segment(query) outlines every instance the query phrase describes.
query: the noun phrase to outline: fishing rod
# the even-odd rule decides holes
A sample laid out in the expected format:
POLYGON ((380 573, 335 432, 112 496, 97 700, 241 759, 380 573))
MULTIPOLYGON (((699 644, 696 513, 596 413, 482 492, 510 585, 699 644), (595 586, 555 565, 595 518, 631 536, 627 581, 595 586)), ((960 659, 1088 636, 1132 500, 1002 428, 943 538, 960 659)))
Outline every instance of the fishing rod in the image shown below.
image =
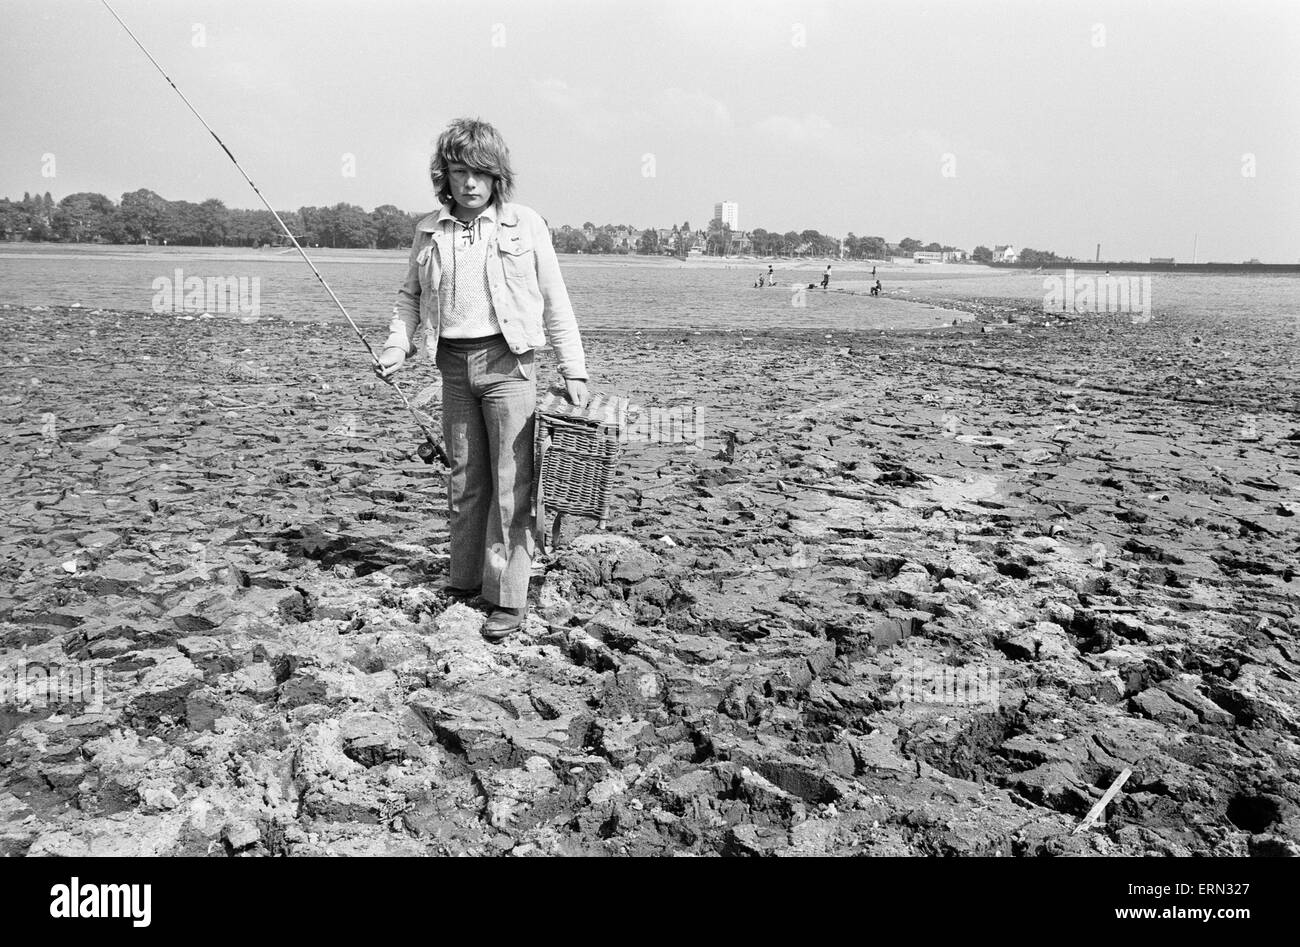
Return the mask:
POLYGON ((435 458, 445 467, 450 467, 450 462, 440 442, 418 414, 396 381, 379 373, 381 362, 362 332, 278 213, 238 162, 234 155, 143 44, 135 35, 106 0, 100 0, 103 4, 187 106, 209 132, 264 204, 345 318, 370 356, 377 375, 396 392, 424 435, 426 441, 419 446, 417 453, 425 463, 431 463, 435 458))

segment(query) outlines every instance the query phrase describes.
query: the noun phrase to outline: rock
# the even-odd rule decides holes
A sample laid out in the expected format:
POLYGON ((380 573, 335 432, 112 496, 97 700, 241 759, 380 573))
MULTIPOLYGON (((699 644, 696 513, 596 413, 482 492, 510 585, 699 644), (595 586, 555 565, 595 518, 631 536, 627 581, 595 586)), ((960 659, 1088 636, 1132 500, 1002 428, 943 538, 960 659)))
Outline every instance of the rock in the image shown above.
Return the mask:
POLYGON ((1051 602, 1048 607, 1048 616, 1051 621, 1064 628, 1070 628, 1075 618, 1075 612, 1074 608, 1067 604, 1059 602, 1051 602))
POLYGON ((237 820, 226 825, 222 831, 222 838, 232 851, 238 852, 250 848, 258 843, 262 837, 258 828, 254 823, 247 820, 237 820))
POLYGON ((640 582, 659 572, 661 567, 658 557, 640 548, 620 551, 611 571, 612 579, 632 584, 640 582))
POLYGON ((1250 837, 1248 841, 1248 849, 1251 857, 1300 857, 1300 843, 1293 839, 1271 834, 1257 834, 1250 837))
POLYGON ((106 547, 116 543, 120 538, 120 534, 110 531, 102 530, 87 534, 78 538, 78 544, 87 549, 94 549, 106 547))
POLYGON ((343 719, 340 730, 345 755, 366 767, 370 767, 387 762, 399 762, 405 758, 403 743, 399 736, 397 722, 380 714, 366 712, 346 715, 343 719))
POLYGON ((162 722, 165 716, 179 721, 185 714, 187 695, 202 683, 204 673, 186 657, 177 654, 140 673, 136 694, 128 703, 127 714, 133 726, 154 726, 162 722))
POLYGON ((487 817, 489 824, 495 828, 517 832, 525 831, 559 813, 561 808, 560 783, 549 762, 544 757, 530 757, 521 768, 498 770, 483 777, 482 781, 488 796, 487 817))
POLYGON ((1113 669, 1093 672, 1070 684, 1070 692, 1072 696, 1080 698, 1092 698, 1102 703, 1113 704, 1123 699, 1126 694, 1126 688, 1117 671, 1113 669))
POLYGON ((624 794, 628 788, 625 780, 616 772, 592 785, 587 794, 587 801, 589 805, 601 807, 624 794))
POLYGON ((317 667, 305 667, 296 672, 279 687, 279 702, 283 706, 292 708, 314 703, 330 706, 358 697, 358 686, 353 676, 317 667))
POLYGON ((243 694, 257 701, 267 701, 274 697, 278 684, 275 673, 271 665, 266 662, 257 662, 218 678, 218 684, 234 692, 243 694))
POLYGON ((599 730, 598 747, 616 766, 622 767, 635 760, 641 747, 654 740, 654 727, 647 721, 641 720, 625 722, 602 721, 598 719, 596 725, 599 730))
POLYGON ((1196 690, 1196 684, 1198 680, 1194 675, 1189 679, 1163 681, 1157 686, 1167 693, 1176 701, 1191 709, 1203 724, 1218 726, 1233 726, 1236 721, 1235 716, 1196 690))
POLYGON ((1067 658, 1077 654, 1063 628, 1053 622, 1037 622, 1032 629, 1014 632, 997 641, 997 647, 1010 657, 1028 661, 1039 661, 1067 658))
POLYGON ((188 694, 185 704, 185 715, 186 725, 194 731, 214 730, 218 719, 227 715, 228 711, 221 695, 211 688, 202 688, 188 694))
POLYGON ((1131 704, 1134 711, 1154 720, 1181 725, 1187 725, 1197 722, 1198 718, 1196 712, 1172 699, 1164 690, 1152 688, 1143 691, 1131 699, 1131 704))

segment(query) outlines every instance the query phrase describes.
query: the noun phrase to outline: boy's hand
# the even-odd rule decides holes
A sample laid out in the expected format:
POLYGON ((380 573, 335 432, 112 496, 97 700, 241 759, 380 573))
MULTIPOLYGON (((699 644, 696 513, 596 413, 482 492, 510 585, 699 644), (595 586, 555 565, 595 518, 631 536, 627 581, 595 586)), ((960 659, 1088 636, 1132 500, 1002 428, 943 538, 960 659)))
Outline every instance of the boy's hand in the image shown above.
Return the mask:
POLYGON ((405 352, 399 348, 386 348, 380 355, 378 364, 372 366, 377 376, 388 382, 403 366, 405 359, 405 352))
POLYGON ((581 379, 566 379, 565 383, 566 395, 571 404, 581 407, 585 406, 588 400, 586 381, 581 379))

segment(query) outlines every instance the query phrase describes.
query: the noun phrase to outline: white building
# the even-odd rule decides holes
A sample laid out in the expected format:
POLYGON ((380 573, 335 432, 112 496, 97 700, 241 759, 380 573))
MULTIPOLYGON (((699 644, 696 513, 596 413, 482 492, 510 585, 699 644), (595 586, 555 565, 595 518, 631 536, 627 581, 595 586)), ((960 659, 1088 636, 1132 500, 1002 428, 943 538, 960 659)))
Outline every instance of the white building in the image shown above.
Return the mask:
POLYGON ((738 202, 723 201, 715 204, 713 219, 718 220, 724 225, 728 226, 734 231, 739 230, 738 209, 738 202))
POLYGON ((1015 263, 1018 259, 1018 250, 1012 245, 996 245, 993 251, 992 262, 1015 263))

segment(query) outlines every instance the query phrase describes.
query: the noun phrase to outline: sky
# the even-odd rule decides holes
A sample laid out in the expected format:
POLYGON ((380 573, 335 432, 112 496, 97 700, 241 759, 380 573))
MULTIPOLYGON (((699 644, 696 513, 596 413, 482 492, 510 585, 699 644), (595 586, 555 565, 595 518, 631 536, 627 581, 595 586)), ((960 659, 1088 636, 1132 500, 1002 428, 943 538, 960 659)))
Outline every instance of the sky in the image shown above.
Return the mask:
MULTIPOLYGON (((1293 0, 1131 0, 1079 3, 1072 0, 837 0, 833 2, 637 0, 109 0, 278 209, 343 202, 426 212, 435 205, 426 165, 436 136, 451 118, 474 115, 495 124, 509 144, 518 183, 515 197, 557 224, 706 225, 718 200, 738 201, 741 227, 922 239, 961 247, 1013 243, 1091 260, 1100 242, 1103 259, 1196 258, 1203 261, 1300 262, 1300 2, 1293 0)), ((112 198, 145 187, 173 200, 219 198, 232 208, 262 206, 227 158, 99 0, 0 0, 0 196, 97 191, 112 198)))

